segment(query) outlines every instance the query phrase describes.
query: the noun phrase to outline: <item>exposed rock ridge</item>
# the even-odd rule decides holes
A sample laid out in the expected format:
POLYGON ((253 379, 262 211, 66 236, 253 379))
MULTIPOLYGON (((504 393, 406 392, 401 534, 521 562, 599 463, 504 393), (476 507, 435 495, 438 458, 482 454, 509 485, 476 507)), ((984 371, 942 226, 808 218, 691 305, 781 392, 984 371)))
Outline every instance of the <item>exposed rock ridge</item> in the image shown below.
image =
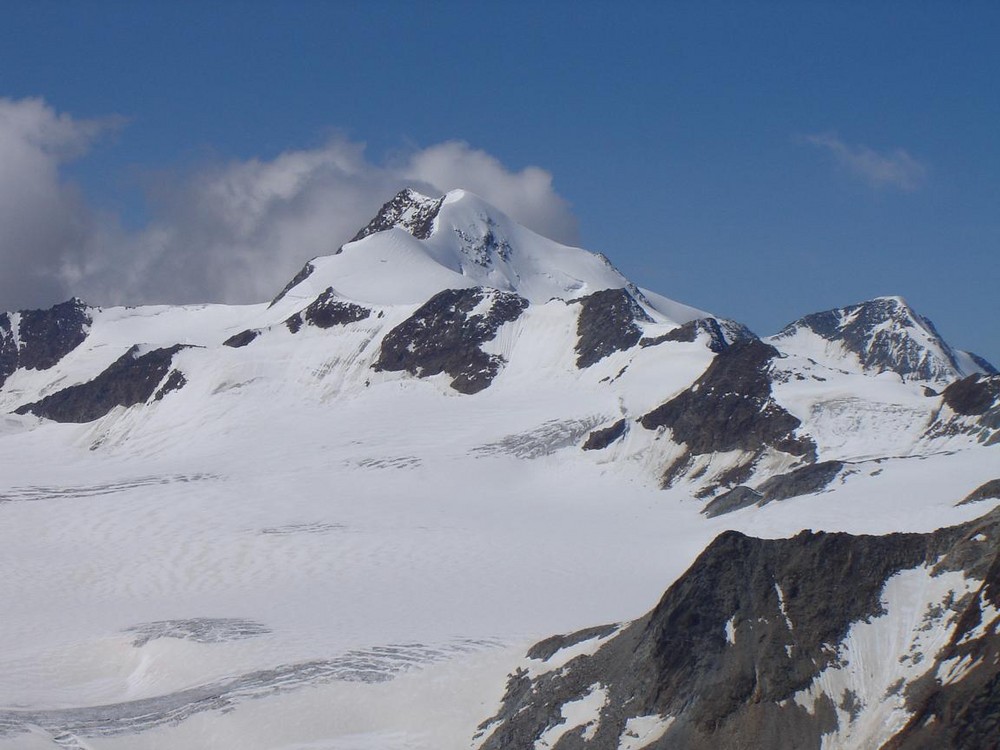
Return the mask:
POLYGON ((926 432, 928 438, 946 437, 959 434, 970 434, 985 445, 994 445, 1000 442, 1000 375, 986 376, 975 374, 950 384, 941 394, 942 404, 950 409, 950 413, 946 410, 939 410, 926 432))
MULTIPOLYGON (((579 700, 597 683, 608 697, 578 728, 569 728, 552 749, 618 750, 631 720, 643 717, 660 721, 660 735, 642 746, 648 750, 738 748, 819 748, 827 737, 857 729, 860 747, 877 747, 901 729, 891 747, 994 747, 996 719, 1000 712, 997 611, 1000 600, 1000 509, 976 521, 929 534, 895 534, 875 536, 803 532, 790 539, 761 540, 729 530, 718 537, 668 590, 653 611, 564 664, 557 649, 532 649, 531 673, 522 669, 511 675, 500 711, 482 725, 482 750, 520 750, 533 746, 544 733, 564 720, 563 706, 579 700), (824 683, 816 678, 827 670, 843 671, 853 657, 846 639, 851 628, 892 616, 883 603, 886 583, 897 574, 932 576, 958 572, 973 594, 962 588, 929 607, 924 621, 953 629, 952 642, 937 654, 904 653, 927 668, 917 669, 914 683, 873 695, 862 686, 870 667, 864 664, 840 692, 819 694, 811 703, 798 697, 824 683), (913 714, 909 727, 865 724, 858 718, 888 706, 913 714), (973 665, 965 673, 946 670, 964 656, 973 665), (935 720, 930 726, 921 722, 932 714, 935 720), (925 742, 928 730, 938 744, 925 742)), ((581 637, 567 635, 566 643, 578 643, 581 637)))
POLYGON ((625 418, 621 418, 610 426, 591 431, 582 447, 583 450, 601 450, 606 448, 626 434, 628 430, 628 423, 625 418))
POLYGON ((371 315, 371 310, 361 306, 338 298, 333 288, 328 287, 302 311, 291 316, 284 322, 291 332, 296 333, 305 322, 321 329, 325 329, 338 325, 342 325, 367 319, 371 315))
POLYGON ((624 351, 636 345, 641 339, 642 331, 636 322, 653 322, 642 307, 625 288, 602 290, 572 301, 581 306, 577 327, 578 342, 575 346, 578 368, 584 369, 617 351, 624 351))
POLYGON ((654 346, 666 342, 693 342, 702 336, 706 337, 708 348, 715 353, 719 353, 737 341, 759 338, 754 333, 740 324, 729 321, 721 321, 716 318, 701 318, 686 323, 662 335, 649 338, 644 338, 639 341, 640 346, 645 347, 654 346))
POLYGON ((118 406, 128 407, 133 405, 161 399, 168 393, 182 387, 186 382, 182 372, 171 369, 173 356, 186 346, 182 345, 156 349, 140 354, 140 347, 135 345, 92 380, 57 391, 36 402, 26 404, 15 410, 19 414, 32 414, 59 422, 85 423, 100 418, 118 406))
POLYGON ((86 338, 92 319, 84 302, 76 297, 47 309, 24 310, 12 315, 8 313, 0 314, 0 386, 18 368, 38 370, 49 369, 83 342, 86 338))
POLYGON ((383 338, 379 358, 373 366, 376 371, 405 371, 420 378, 445 373, 452 377, 451 387, 463 394, 474 394, 489 386, 505 361, 500 355, 488 354, 481 349, 482 344, 494 338, 501 325, 516 320, 528 306, 528 301, 515 294, 485 288, 450 289, 438 293, 383 338))
POLYGON ((231 336, 224 341, 222 345, 234 348, 239 348, 247 346, 261 334, 261 329, 246 329, 231 336))
POLYGON ((992 499, 1000 499, 1000 478, 996 478, 988 481, 981 485, 971 492, 962 500, 956 504, 961 505, 992 499))
POLYGON ((315 271, 315 267, 312 262, 307 262, 285 286, 272 300, 269 305, 269 308, 274 306, 278 302, 286 296, 289 291, 307 279, 315 271))
POLYGON ((722 480, 719 484, 732 484, 743 481, 753 461, 768 447, 811 460, 815 458, 815 446, 811 439, 793 434, 802 423, 773 399, 771 388, 771 363, 778 353, 775 348, 757 339, 746 339, 735 343, 718 354, 706 370, 690 388, 640 418, 641 426, 651 430, 670 428, 674 442, 686 445, 686 453, 669 466, 664 475, 664 484, 668 485, 687 468, 693 456, 739 450, 749 455, 744 467, 722 480))
POLYGON ((410 188, 406 188, 398 193, 381 207, 375 217, 349 241, 354 242, 375 233, 395 228, 402 228, 418 239, 426 239, 432 234, 435 220, 445 197, 431 198, 418 193, 410 188))
POLYGON ((784 500, 821 491, 830 484, 844 467, 844 463, 840 461, 825 461, 800 467, 790 472, 769 477, 755 489, 741 485, 716 497, 706 505, 703 511, 707 516, 712 517, 753 505, 762 506, 771 502, 784 500))
POLYGON ((903 299, 896 297, 885 297, 841 308, 810 314, 787 326, 770 340, 779 342, 792 336, 802 329, 810 331, 827 341, 840 343, 845 351, 854 353, 865 370, 875 373, 894 372, 907 380, 950 381, 965 374, 953 349, 943 340, 930 320, 919 315, 903 299))

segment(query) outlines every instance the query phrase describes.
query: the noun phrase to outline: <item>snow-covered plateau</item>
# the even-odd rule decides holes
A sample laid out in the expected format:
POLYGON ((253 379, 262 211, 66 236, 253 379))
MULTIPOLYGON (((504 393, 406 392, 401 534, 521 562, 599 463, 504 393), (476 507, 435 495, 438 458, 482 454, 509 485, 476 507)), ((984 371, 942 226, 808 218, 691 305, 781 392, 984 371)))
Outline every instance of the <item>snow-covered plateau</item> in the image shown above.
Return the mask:
POLYGON ((950 736, 985 749, 1000 736, 998 516, 990 513, 1000 497, 1000 375, 983 359, 954 349, 899 296, 805 316, 772 337, 642 289, 600 255, 545 240, 465 190, 434 199, 404 190, 348 244, 311 262, 272 300, 258 304, 95 308, 75 299, 49 309, 0 314, 0 602, 0 748, 320 750, 405 750, 727 747, 945 747, 950 736))

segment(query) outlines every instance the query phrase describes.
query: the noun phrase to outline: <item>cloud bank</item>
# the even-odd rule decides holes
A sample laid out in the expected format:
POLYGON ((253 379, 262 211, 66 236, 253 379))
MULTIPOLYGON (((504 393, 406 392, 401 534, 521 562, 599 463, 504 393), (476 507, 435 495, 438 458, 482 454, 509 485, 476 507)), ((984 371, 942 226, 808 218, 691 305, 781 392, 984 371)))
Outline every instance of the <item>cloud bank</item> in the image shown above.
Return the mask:
POLYGON ((562 242, 577 242, 577 223, 567 202, 554 190, 551 174, 535 166, 513 171, 487 153, 460 142, 446 142, 400 155, 386 163, 374 163, 365 156, 364 145, 336 136, 317 148, 288 151, 273 158, 205 164, 183 173, 156 175, 147 188, 150 222, 136 232, 124 229, 117 217, 100 214, 89 207, 77 187, 61 175, 61 166, 84 156, 95 140, 122 124, 122 119, 82 120, 59 113, 42 101, 0 99, 0 253, 6 271, 0 279, 0 310, 45 306, 74 295, 98 305, 207 302, 245 303, 269 300, 310 257, 331 253, 367 222, 382 204, 406 185, 434 195, 460 187, 472 190, 533 230, 562 242))
POLYGON ((927 177, 927 170, 925 166, 906 151, 900 148, 881 153, 862 145, 851 146, 845 143, 833 133, 823 133, 803 136, 802 141, 826 150, 842 168, 876 188, 893 188, 909 192, 915 191, 925 184, 927 177))

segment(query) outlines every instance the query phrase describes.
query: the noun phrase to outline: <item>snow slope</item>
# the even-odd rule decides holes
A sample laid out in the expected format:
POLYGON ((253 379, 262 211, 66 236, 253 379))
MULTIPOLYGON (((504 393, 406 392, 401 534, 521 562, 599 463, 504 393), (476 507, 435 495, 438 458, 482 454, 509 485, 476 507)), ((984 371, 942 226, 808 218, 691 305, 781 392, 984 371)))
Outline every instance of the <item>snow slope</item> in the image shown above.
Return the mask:
MULTIPOLYGON (((816 446, 815 459, 763 446, 747 476, 704 494, 711 481, 747 456, 705 452, 675 486, 661 490, 663 469, 685 450, 669 429, 647 430, 638 420, 693 385, 732 342, 735 326, 698 325, 708 314, 635 287, 601 256, 552 242, 519 226, 472 194, 457 190, 439 200, 408 193, 336 254, 314 260, 272 304, 89 309, 85 339, 47 369, 16 368, 0 388, 0 456, 5 472, 0 504, 0 600, 9 603, 0 628, 0 748, 468 748, 478 722, 495 711, 506 675, 530 643, 552 633, 638 617, 720 531, 733 528, 768 537, 791 536, 803 528, 859 532, 928 531, 982 514, 985 504, 955 504, 996 475, 996 449, 961 431, 929 435, 926 428, 945 406, 913 379, 840 366, 781 340, 765 368, 769 393, 816 446), (109 380, 106 390, 143 396, 87 422, 57 422, 31 411, 46 398, 93 382, 137 344, 139 356, 177 346, 164 370, 109 380), (709 499, 737 483, 758 483, 812 461, 839 460, 846 465, 825 488, 710 518, 701 513, 709 499), (471 395, 455 390, 452 368, 473 362, 496 366, 485 387, 471 395), (387 339, 424 325, 426 344, 401 347, 408 363, 395 370, 386 365, 387 339), (621 434, 599 450, 580 450, 592 433, 620 424, 621 434), (490 318, 498 302, 513 294, 526 301, 501 321, 490 318), (431 303, 447 290, 468 290, 440 310, 431 303), (445 352, 434 347, 450 336, 459 342, 445 352)), ((664 721, 652 716, 629 731, 658 737, 664 721)))

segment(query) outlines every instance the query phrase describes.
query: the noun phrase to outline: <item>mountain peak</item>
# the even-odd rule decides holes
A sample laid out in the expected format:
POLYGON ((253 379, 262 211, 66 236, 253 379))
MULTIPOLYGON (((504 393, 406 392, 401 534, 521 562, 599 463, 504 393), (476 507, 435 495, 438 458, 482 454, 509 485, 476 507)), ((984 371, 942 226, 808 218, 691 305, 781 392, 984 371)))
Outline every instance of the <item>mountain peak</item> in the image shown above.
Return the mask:
POLYGON ((409 188, 398 192, 357 235, 334 254, 313 259, 274 301, 288 298, 298 304, 332 287, 338 295, 355 301, 376 304, 420 304, 443 290, 482 287, 516 294, 532 302, 544 303, 555 297, 571 301, 601 290, 634 287, 603 255, 560 244, 525 227, 482 198, 461 188, 437 197, 429 197, 409 188))
POLYGON ((395 228, 402 228, 417 239, 426 239, 434 230, 434 222, 442 204, 448 197, 434 198, 422 194, 409 187, 402 190, 382 206, 374 218, 349 241, 355 242, 373 234, 395 228))
POLYGON ((895 372, 905 380, 930 381, 951 381, 981 369, 975 358, 953 349, 944 341, 931 321, 919 315, 902 296, 881 296, 864 302, 811 314, 788 325, 771 339, 784 350, 803 354, 816 353, 816 339, 820 339, 825 357, 844 359, 855 358, 864 371, 871 373, 895 372))

